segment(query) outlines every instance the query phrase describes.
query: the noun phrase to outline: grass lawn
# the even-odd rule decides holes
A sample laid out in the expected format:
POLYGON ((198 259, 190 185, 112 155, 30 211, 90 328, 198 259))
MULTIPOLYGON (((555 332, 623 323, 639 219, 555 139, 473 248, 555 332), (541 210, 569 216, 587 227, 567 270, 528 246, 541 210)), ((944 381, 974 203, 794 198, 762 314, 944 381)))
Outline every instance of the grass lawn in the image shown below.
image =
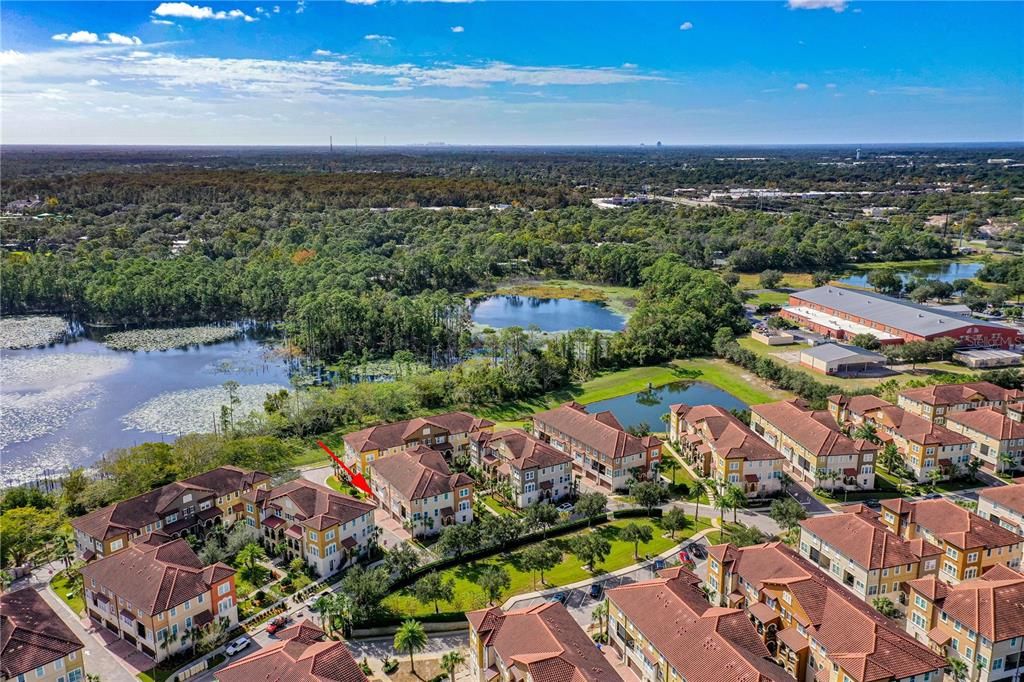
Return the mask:
POLYGON ((67 604, 77 614, 83 613, 85 606, 83 597, 80 595, 68 599, 67 594, 70 588, 71 581, 67 572, 61 571, 54 576, 50 582, 53 589, 59 598, 67 604))
POLYGON ((142 672, 137 675, 138 679, 144 682, 163 682, 169 678, 170 676, 176 669, 170 669, 157 666, 148 671, 142 672))
POLYGON ((328 486, 342 494, 361 499, 366 495, 354 486, 347 482, 343 482, 333 475, 326 480, 328 486))
MULTIPOLYGON (((787 289, 806 289, 812 287, 812 273, 783 273, 783 278, 776 288, 787 289)), ((765 288, 760 283, 760 273, 737 273, 739 277, 738 287, 742 290, 756 290, 765 288)), ((783 295, 788 297, 788 293, 783 295)))
POLYGON ((783 358, 779 357, 779 353, 797 353, 809 347, 803 344, 793 344, 788 346, 770 347, 749 337, 738 338, 737 343, 743 348, 763 357, 767 357, 794 370, 800 371, 823 383, 830 383, 838 386, 844 390, 855 390, 874 387, 880 383, 889 379, 906 380, 910 378, 897 374, 886 377, 852 378, 829 376, 816 372, 796 362, 789 362, 783 358))
POLYGON ((815 492, 814 495, 825 504, 850 503, 871 499, 886 499, 904 496, 896 484, 895 479, 885 472, 876 468, 875 484, 877 489, 869 491, 851 491, 844 495, 843 491, 836 491, 834 498, 828 493, 815 492))
POLYGON ((613 372, 608 372, 582 384, 529 399, 510 402, 476 411, 476 413, 487 418, 517 426, 531 414, 553 408, 571 399, 584 404, 616 397, 690 378, 671 365, 659 365, 657 366, 639 367, 613 372))
POLYGON ((671 364, 680 370, 679 379, 704 381, 726 391, 747 404, 765 403, 794 397, 792 393, 770 387, 762 380, 747 370, 721 359, 705 358, 684 360, 676 360, 671 364))
MULTIPOLYGON (((677 534, 674 540, 669 538, 654 521, 642 518, 632 519, 621 519, 582 533, 595 532, 604 536, 611 543, 611 551, 595 572, 584 569, 579 559, 568 550, 569 535, 549 540, 564 551, 563 561, 556 567, 545 573, 546 586, 538 580, 535 588, 532 575, 521 568, 519 553, 472 562, 444 571, 442 576, 455 578, 455 595, 451 602, 443 601, 438 604, 442 612, 467 611, 487 606, 487 598, 477 583, 482 569, 487 565, 500 565, 507 571, 511 580, 511 587, 501 595, 500 602, 514 595, 554 586, 565 585, 606 573, 634 564, 633 544, 619 538, 622 528, 631 522, 651 526, 654 532, 653 541, 639 545, 639 556, 656 555, 672 547, 698 531, 710 526, 703 518, 698 529, 691 526, 677 534)), ((400 616, 424 616, 434 613, 434 604, 422 604, 404 590, 384 599, 384 606, 400 616)))
POLYGON ((761 291, 752 295, 744 302, 757 306, 764 304, 779 306, 783 306, 788 304, 789 296, 789 292, 771 291, 761 291))
POLYGON ((499 501, 491 495, 482 497, 483 504, 501 516, 512 516, 517 517, 521 515, 505 506, 499 501))

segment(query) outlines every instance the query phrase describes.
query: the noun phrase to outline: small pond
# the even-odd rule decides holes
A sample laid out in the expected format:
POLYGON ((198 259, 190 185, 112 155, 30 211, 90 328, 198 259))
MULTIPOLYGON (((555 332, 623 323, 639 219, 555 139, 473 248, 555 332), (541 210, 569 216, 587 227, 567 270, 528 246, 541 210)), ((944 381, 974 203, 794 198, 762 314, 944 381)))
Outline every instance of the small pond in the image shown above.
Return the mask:
MULTIPOLYGON (((979 271, 984 267, 984 263, 978 262, 950 261, 945 263, 925 266, 903 267, 896 267, 892 268, 905 282, 915 278, 924 278, 937 280, 950 283, 957 279, 968 279, 976 277, 979 271)), ((842 284, 860 287, 869 287, 867 278, 869 271, 861 271, 838 280, 842 284)))
POLYGON ((526 328, 533 325, 546 332, 558 332, 581 328, 609 331, 620 331, 625 325, 625 318, 600 303, 561 298, 551 299, 509 295, 490 296, 472 305, 472 322, 484 327, 501 328, 516 326, 526 328))
POLYGON ((654 432, 667 430, 661 416, 667 414, 670 404, 683 403, 691 405, 712 404, 728 409, 747 409, 748 405, 726 392, 712 385, 702 382, 675 382, 664 386, 588 404, 587 409, 590 414, 610 409, 625 429, 645 422, 654 432))

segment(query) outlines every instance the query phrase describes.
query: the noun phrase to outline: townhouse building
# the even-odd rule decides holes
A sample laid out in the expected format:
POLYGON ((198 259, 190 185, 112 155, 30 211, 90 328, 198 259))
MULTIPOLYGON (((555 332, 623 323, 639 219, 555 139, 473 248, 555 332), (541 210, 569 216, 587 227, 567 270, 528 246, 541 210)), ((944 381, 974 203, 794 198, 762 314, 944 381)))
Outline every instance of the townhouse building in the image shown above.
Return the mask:
POLYGON ((296 479, 268 491, 263 489, 252 491, 243 497, 245 522, 260 531, 266 543, 283 547, 287 560, 299 558, 314 568, 319 576, 323 577, 334 574, 363 556, 376 538, 376 526, 374 520, 375 505, 341 494, 327 487, 302 479, 296 479))
POLYGON ((1015 420, 995 408, 986 407, 974 410, 950 413, 946 417, 946 428, 972 440, 971 454, 981 460, 983 467, 990 471, 1000 472, 1021 468, 1024 451, 1024 423, 1015 420))
POLYGON ((977 577, 996 565, 1005 565, 1014 568, 1020 567, 1022 537, 944 498, 915 501, 899 498, 882 500, 880 520, 891 531, 909 540, 924 539, 943 550, 938 576, 942 581, 952 584, 977 577))
POLYGON ((966 668, 966 679, 975 682, 994 682, 998 680, 1017 680, 1024 669, 1024 619, 1020 616, 1024 600, 1024 575, 1000 564, 979 577, 952 586, 943 584, 934 577, 923 578, 907 583, 911 601, 906 624, 907 631, 940 655, 961 661, 966 668))
POLYGON ((776 661, 794 677, 803 682, 937 682, 943 679, 944 660, 823 573, 819 568, 779 541, 745 547, 723 544, 709 548, 707 585, 712 602, 730 608, 743 608, 776 661))
POLYGON ((838 425, 849 424, 854 427, 861 425, 864 421, 866 411, 877 408, 891 406, 889 402, 876 396, 869 394, 853 396, 838 394, 827 397, 828 410, 838 425))
POLYGON ((899 394, 897 405, 907 411, 939 424, 944 424, 947 414, 986 407, 1002 408, 1009 402, 1016 402, 1024 398, 1024 391, 1003 388, 988 382, 969 382, 971 383, 936 385, 906 390, 899 394))
POLYGON ((879 446, 862 439, 854 440, 843 434, 833 416, 827 410, 811 410, 803 400, 790 400, 751 406, 751 429, 787 459, 783 469, 793 477, 811 485, 834 489, 860 489, 869 490, 874 488, 875 462, 879 446))
POLYGON ((907 540, 893 533, 878 520, 878 514, 863 505, 849 505, 840 513, 815 516, 802 521, 799 543, 799 554, 816 565, 831 578, 868 604, 878 597, 886 597, 902 612, 906 607, 906 594, 902 587, 907 581, 937 573, 943 550, 922 539, 907 540))
POLYGON ((127 548, 134 537, 157 530, 173 537, 183 537, 189 534, 203 535, 217 525, 229 526, 242 516, 241 496, 257 489, 267 490, 271 484, 271 477, 267 473, 230 466, 222 466, 193 477, 171 483, 135 497, 104 507, 72 520, 78 556, 86 561, 107 556, 127 548))
POLYGON ((413 536, 424 536, 440 533, 443 527, 459 523, 470 523, 473 519, 474 480, 465 473, 453 473, 440 452, 421 445, 407 451, 378 460, 370 464, 372 491, 380 507, 398 522, 410 528, 413 536))
POLYGON ((0 679, 4 682, 82 682, 86 679, 85 668, 84 645, 33 587, 28 587, 0 594, 0 679))
POLYGON ((560 602, 549 601, 531 607, 506 612, 497 607, 468 612, 466 616, 469 623, 469 666, 472 679, 481 682, 622 682, 622 678, 560 602))
POLYGON ((661 440, 653 436, 637 437, 627 432, 609 410, 590 415, 583 405, 571 401, 551 410, 533 415, 534 435, 572 458, 573 470, 585 480, 596 487, 609 491, 626 489, 631 480, 645 480, 653 474, 655 464, 660 463, 661 440))
POLYGON ((783 466, 786 460, 779 452, 726 409, 712 405, 672 405, 669 413, 675 415, 682 430, 681 448, 685 459, 697 463, 704 469, 705 454, 710 463, 709 473, 718 483, 738 486, 750 497, 766 497, 782 490, 783 466))
POLYGON ((1024 421, 1024 401, 1018 401, 1016 402, 1008 402, 1005 407, 1006 413, 1011 419, 1017 422, 1021 422, 1024 421))
POLYGON ((521 509, 540 502, 556 503, 575 492, 571 457, 533 435, 520 429, 510 429, 495 433, 489 432, 480 432, 471 436, 471 460, 474 465, 512 489, 514 505, 521 509))
POLYGON ((493 430, 494 422, 460 411, 401 421, 367 428, 345 435, 343 440, 345 459, 357 471, 365 476, 369 475, 369 465, 374 461, 421 445, 432 448, 442 453, 447 461, 451 462, 452 457, 467 454, 470 433, 493 430))
POLYGON ((865 410, 864 419, 875 426, 877 435, 882 442, 892 442, 902 457, 904 464, 919 482, 929 481, 937 470, 942 479, 949 478, 963 471, 970 460, 972 444, 971 439, 946 427, 913 414, 897 406, 889 405, 865 410))
POLYGON ((235 569, 219 562, 206 567, 184 539, 173 539, 158 530, 138 537, 124 550, 86 565, 81 569, 84 585, 84 598, 89 618, 95 627, 103 627, 157 662, 191 646, 197 636, 211 628, 227 630, 238 623, 235 569))
POLYGON ((727 678, 752 682, 792 682, 789 673, 772 660, 772 653, 742 609, 713 607, 706 599, 697 576, 680 566, 661 570, 655 579, 607 590, 609 643, 624 664, 643 682, 717 682, 727 678), (698 642, 700 655, 694 655, 698 642))
POLYGON ((1000 525, 1000 526, 1018 534, 1024 536, 1024 482, 1017 478, 1015 484, 1002 486, 985 488, 979 491, 977 513, 982 517, 1000 525))
POLYGON ((329 640, 324 631, 306 618, 295 625, 278 632, 275 641, 215 672, 213 677, 219 682, 252 682, 256 680, 287 680, 291 682, 367 682, 367 678, 344 642, 329 640))

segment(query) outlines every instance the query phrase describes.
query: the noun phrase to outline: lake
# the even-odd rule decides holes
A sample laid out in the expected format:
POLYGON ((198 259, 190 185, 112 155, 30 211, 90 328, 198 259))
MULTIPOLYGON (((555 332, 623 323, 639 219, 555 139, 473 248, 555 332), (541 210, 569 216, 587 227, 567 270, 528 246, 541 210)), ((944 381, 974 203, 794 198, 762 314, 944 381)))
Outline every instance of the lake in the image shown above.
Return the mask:
POLYGON ((667 430, 661 416, 667 414, 671 404, 680 403, 691 405, 713 404, 728 409, 747 409, 748 405, 727 392, 705 382, 673 382, 665 386, 588 404, 587 409, 590 414, 610 409, 625 429, 645 422, 655 432, 667 430))
MULTIPOLYGON (((964 278, 968 279, 976 277, 979 271, 984 267, 984 263, 978 262, 950 261, 945 263, 925 266, 903 267, 896 267, 892 268, 905 282, 915 278, 928 278, 950 283, 957 279, 964 278)), ((861 271, 838 280, 840 283, 860 287, 869 287, 867 279, 868 271, 861 271)))
POLYGON ((472 305, 472 322, 484 327, 499 328, 515 326, 526 328, 533 325, 546 332, 558 332, 581 328, 609 331, 620 331, 625 325, 625 318, 600 303, 560 298, 552 299, 510 295, 490 296, 472 305))
POLYGON ((272 347, 254 331, 247 331, 234 339, 208 345, 161 351, 113 351, 87 332, 45 348, 0 351, 0 378, 2 410, 0 417, 0 482, 7 485, 77 466, 91 464, 112 448, 126 447, 149 441, 170 441, 186 431, 213 431, 220 414, 220 406, 231 401, 224 382, 238 382, 236 414, 239 418, 261 407, 266 391, 289 387, 289 364, 270 352, 272 347))

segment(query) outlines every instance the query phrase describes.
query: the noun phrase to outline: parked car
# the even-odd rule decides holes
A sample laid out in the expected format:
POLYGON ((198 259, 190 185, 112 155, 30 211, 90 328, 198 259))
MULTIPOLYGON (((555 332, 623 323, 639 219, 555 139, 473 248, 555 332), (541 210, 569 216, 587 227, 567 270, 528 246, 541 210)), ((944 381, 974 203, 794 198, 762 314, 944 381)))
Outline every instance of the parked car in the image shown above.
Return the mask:
POLYGON ((687 544, 685 548, 691 555, 699 559, 707 559, 707 551, 703 544, 695 542, 687 544))
POLYGON ((678 558, 681 563, 685 564, 689 564, 693 563, 692 559, 688 551, 684 549, 678 553, 678 558))
POLYGON ((924 496, 925 501, 926 500, 940 499, 944 496, 936 492, 934 492, 924 496))
POLYGON ((268 634, 273 634, 285 627, 290 620, 289 616, 281 615, 271 621, 266 628, 268 634))
POLYGON ((246 649, 251 643, 251 639, 247 636, 241 636, 228 645, 225 650, 226 655, 230 657, 246 649))
POLYGON ((556 508, 559 512, 570 513, 574 510, 574 505, 570 503, 566 502, 559 505, 556 508))
POLYGON ((664 569, 666 565, 664 559, 657 559, 654 563, 653 570, 658 571, 664 569))
POLYGON ((599 599, 603 591, 603 587, 601 583, 593 583, 590 587, 589 594, 591 598, 595 599, 599 599))
POLYGON ((867 499, 862 501, 862 504, 872 509, 878 509, 882 506, 878 499, 872 498, 867 499))
POLYGON ((559 592, 552 595, 552 600, 563 604, 567 601, 568 597, 568 592, 559 592))

